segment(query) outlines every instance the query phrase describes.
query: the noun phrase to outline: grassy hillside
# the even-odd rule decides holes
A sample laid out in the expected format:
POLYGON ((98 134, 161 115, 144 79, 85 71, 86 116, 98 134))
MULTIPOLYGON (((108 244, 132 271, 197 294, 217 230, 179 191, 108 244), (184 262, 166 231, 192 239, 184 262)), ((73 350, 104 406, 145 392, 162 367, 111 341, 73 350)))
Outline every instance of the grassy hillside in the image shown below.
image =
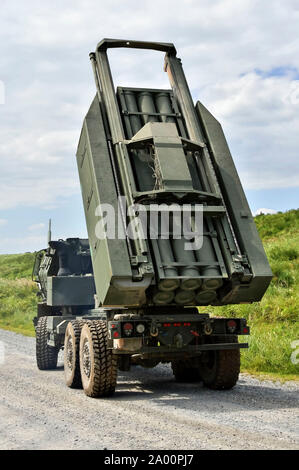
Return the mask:
POLYGON ((299 364, 293 364, 290 359, 292 352, 291 343, 299 338, 299 210, 292 210, 285 213, 280 213, 272 215, 260 215, 255 218, 256 224, 264 245, 273 273, 273 279, 265 295, 260 303, 233 305, 208 309, 215 315, 243 317, 247 319, 251 327, 251 334, 248 338, 250 348, 242 352, 242 368, 251 372, 269 373, 287 377, 295 376, 299 377, 299 364))
POLYGON ((35 255, 31 253, 16 255, 0 255, 0 327, 33 336, 34 334, 32 319, 36 311, 36 293, 37 289, 35 283, 31 281, 31 273, 35 255))
POLYGON ((266 294, 260 303, 252 304, 232 305, 213 309, 214 312, 230 315, 233 314, 245 316, 249 321, 262 320, 267 322, 282 321, 289 321, 297 323, 299 318, 299 210, 294 210, 286 213, 282 213, 271 215, 260 215, 255 218, 256 225, 263 240, 264 247, 268 257, 273 273, 273 279, 268 289, 266 294), (289 233, 285 231, 284 220, 289 228, 289 233))
MULTIPOLYGON (((270 215, 258 215, 255 220, 271 265, 274 277, 266 294, 260 303, 249 304, 212 308, 200 308, 200 310, 209 311, 214 315, 223 316, 239 316, 247 318, 251 328, 251 334, 248 338, 250 349, 242 351, 242 370, 253 373, 277 375, 279 377, 299 379, 299 364, 293 364, 290 359, 293 351, 291 347, 292 342, 299 339, 299 210, 293 210, 285 213, 270 215)), ((32 319, 35 314, 36 306, 36 285, 30 280, 33 262, 34 254, 29 253, 17 255, 0 255, 0 327, 31 335, 34 334, 32 319)))

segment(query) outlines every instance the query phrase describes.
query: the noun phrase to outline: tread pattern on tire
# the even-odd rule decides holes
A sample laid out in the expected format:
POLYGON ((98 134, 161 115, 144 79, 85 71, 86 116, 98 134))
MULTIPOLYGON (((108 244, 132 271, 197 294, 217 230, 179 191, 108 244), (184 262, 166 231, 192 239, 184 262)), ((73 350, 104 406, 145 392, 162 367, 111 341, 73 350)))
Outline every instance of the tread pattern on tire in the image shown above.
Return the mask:
POLYGON ((36 328, 36 355, 37 365, 40 370, 51 370, 57 368, 58 353, 58 349, 47 344, 48 339, 47 322, 47 317, 39 317, 36 328))
POLYGON ((80 368, 80 354, 79 356, 81 330, 84 325, 86 321, 82 319, 75 319, 77 320, 72 320, 70 323, 72 324, 75 340, 75 356, 76 354, 75 363, 75 369, 73 379, 71 384, 66 384, 71 388, 78 388, 78 389, 82 388, 82 384, 80 368))
POLYGON ((117 359, 115 355, 113 355, 111 350, 107 348, 107 342, 108 334, 106 322, 99 320, 95 320, 86 322, 90 332, 93 344, 94 358, 94 371, 92 381, 91 379, 88 387, 84 387, 84 383, 82 379, 85 394, 91 397, 107 397, 113 395, 116 386, 117 376, 117 359))
MULTIPOLYGON (((240 349, 234 349, 232 350, 224 350, 216 351, 216 369, 213 377, 207 380, 203 374, 203 381, 206 386, 212 389, 217 390, 226 390, 230 389, 235 386, 238 380, 240 371, 240 349)), ((230 343, 238 343, 238 337, 234 335, 226 336, 225 342, 230 343)), ((224 340, 221 337, 215 337, 215 342, 220 344, 224 340)))

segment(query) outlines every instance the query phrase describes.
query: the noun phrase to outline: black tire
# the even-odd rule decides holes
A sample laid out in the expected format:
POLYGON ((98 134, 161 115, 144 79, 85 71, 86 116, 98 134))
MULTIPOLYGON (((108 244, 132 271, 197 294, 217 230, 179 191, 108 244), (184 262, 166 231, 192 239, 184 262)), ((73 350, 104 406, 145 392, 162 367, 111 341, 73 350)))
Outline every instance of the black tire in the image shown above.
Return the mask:
POLYGON ((82 385, 80 369, 80 360, 79 356, 80 344, 80 340, 81 330, 84 325, 84 320, 74 320, 68 323, 65 334, 64 349, 64 373, 66 385, 71 388, 82 388, 82 385))
MULTIPOLYGON (((200 363, 200 372, 204 385, 213 390, 227 390, 233 388, 237 383, 240 371, 240 349, 235 349, 232 350, 206 351, 202 356, 200 363)), ((238 343, 238 337, 234 335, 224 337, 211 337, 211 341, 217 343, 238 343)))
POLYGON ((105 322, 100 320, 96 320, 86 322, 81 331, 80 348, 80 365, 82 385, 86 395, 92 397, 107 397, 113 395, 116 387, 117 375, 117 359, 107 347, 107 326, 105 322))
POLYGON ((176 361, 172 361, 171 365, 173 373, 177 382, 184 383, 184 382, 191 383, 200 381, 201 379, 198 363, 196 360, 188 359, 190 360, 176 361))
POLYGON ((37 367, 41 370, 51 370, 57 368, 58 354, 58 349, 47 344, 48 339, 47 322, 47 317, 39 317, 36 328, 36 355, 37 367))

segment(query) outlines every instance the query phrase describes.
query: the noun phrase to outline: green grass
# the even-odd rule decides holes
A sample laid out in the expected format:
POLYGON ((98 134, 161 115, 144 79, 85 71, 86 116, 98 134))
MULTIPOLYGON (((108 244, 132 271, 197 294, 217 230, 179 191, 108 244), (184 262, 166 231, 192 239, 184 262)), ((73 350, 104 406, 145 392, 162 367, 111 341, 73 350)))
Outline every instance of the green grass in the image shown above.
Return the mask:
POLYGON ((248 338, 250 349, 242 351, 242 370, 257 374, 269 374, 279 378, 299 379, 299 364, 295 365, 290 360, 293 350, 291 346, 292 341, 299 340, 299 210, 292 210, 285 213, 280 213, 272 215, 260 215, 256 217, 255 221, 273 272, 273 279, 262 301, 257 303, 208 308, 212 315, 230 317, 242 317, 247 319, 251 329, 251 334, 248 338))
MULTIPOLYGON (((272 377, 285 380, 299 379, 299 365, 292 364, 291 359, 292 352, 291 343, 299 338, 299 209, 272 215, 260 215, 255 218, 256 225, 263 240, 264 246, 270 262, 274 277, 264 297, 260 303, 233 305, 209 308, 211 314, 217 316, 233 316, 246 318, 251 328, 251 334, 248 338, 250 349, 242 351, 242 371, 261 376, 272 377)), ((36 311, 36 285, 30 280, 34 257, 32 253, 16 255, 0 255, 0 327, 29 335, 34 335, 32 319, 36 311)), ((198 309, 206 311, 207 307, 198 309)), ((248 339, 244 337, 240 341, 248 339)))
POLYGON ((299 316, 299 232, 289 237, 286 236, 264 241, 264 245, 273 273, 273 279, 266 293, 261 302, 252 304, 230 305, 223 307, 215 307, 211 309, 215 314, 229 316, 241 316, 247 319, 251 322, 255 321, 274 322, 286 321, 293 322, 298 322, 299 316))
POLYGON ((34 336, 34 330, 32 321, 33 317, 36 313, 36 293, 37 289, 35 283, 26 279, 18 279, 14 280, 4 279, 0 279, 0 327, 6 329, 34 336))
POLYGON ((35 255, 32 253, 24 253, 26 254, 6 255, 0 255, 0 328, 2 328, 32 336, 34 336, 34 331, 32 319, 36 311, 36 296, 37 288, 35 283, 31 281, 31 273, 35 255))
POLYGON ((31 279, 32 270, 34 261, 35 255, 34 253, 26 253, 24 254, 0 255, 0 279, 8 279, 12 280, 25 278, 27 279, 31 279))
POLYGON ((273 237, 274 238, 281 237, 285 235, 289 237, 293 234, 298 234, 299 230, 299 210, 295 209, 282 213, 282 212, 272 215, 259 215, 255 217, 255 221, 260 235, 263 241, 273 237))
MULTIPOLYGON (((280 376, 284 378, 299 379, 299 365, 293 364, 290 358, 294 350, 291 346, 292 342, 299 339, 299 323, 289 322, 277 322, 261 323, 257 321, 251 324, 252 335, 243 338, 249 341, 249 350, 242 350, 242 370, 255 374, 257 373, 262 374, 280 376)), ((244 339, 240 337, 240 343, 244 339)))

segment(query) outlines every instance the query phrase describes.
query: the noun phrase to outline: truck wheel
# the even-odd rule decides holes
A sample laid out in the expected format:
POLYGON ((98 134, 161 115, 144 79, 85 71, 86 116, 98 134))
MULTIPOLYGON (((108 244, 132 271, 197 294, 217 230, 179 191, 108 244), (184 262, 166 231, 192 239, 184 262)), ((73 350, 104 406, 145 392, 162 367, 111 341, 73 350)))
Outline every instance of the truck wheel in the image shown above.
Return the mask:
POLYGON ((82 383, 85 394, 91 397, 107 397, 112 395, 115 391, 117 376, 117 359, 107 347, 107 339, 108 335, 106 322, 99 320, 95 320, 86 322, 81 331, 80 348, 80 366, 82 383))
POLYGON ((39 317, 36 328, 36 357, 37 365, 40 370, 49 370, 57 368, 58 353, 58 349, 47 344, 48 339, 47 322, 47 317, 39 317))
MULTIPOLYGON (((215 390, 225 390, 233 388, 238 380, 240 369, 240 352, 239 348, 234 350, 205 351, 201 358, 200 367, 200 372, 204 385, 215 390)), ((224 339, 220 337, 214 337, 213 340, 217 343, 225 342, 228 343, 238 343, 238 336, 232 335, 224 339)))
POLYGON ((193 363, 192 360, 186 360, 182 361, 172 361, 171 365, 173 373, 177 382, 182 382, 180 383, 187 382, 191 383, 193 382, 197 382, 201 380, 201 378, 198 365, 193 363))
POLYGON ((80 341, 81 330, 84 324, 84 320, 75 320, 68 323, 65 334, 64 349, 64 369, 65 381, 68 387, 73 388, 82 388, 82 384, 80 370, 80 361, 79 357, 80 341))

